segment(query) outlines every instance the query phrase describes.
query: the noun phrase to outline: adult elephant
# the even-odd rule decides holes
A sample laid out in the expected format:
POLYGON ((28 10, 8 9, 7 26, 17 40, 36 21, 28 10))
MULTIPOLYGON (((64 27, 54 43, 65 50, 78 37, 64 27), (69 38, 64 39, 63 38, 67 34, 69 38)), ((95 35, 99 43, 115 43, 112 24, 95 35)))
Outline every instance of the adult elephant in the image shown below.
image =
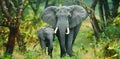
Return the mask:
POLYGON ((52 26, 55 30, 55 32, 57 35, 60 45, 61 53, 61 57, 65 55, 66 53, 70 56, 74 55, 72 53, 72 47, 75 39, 77 35, 81 24, 83 20, 85 20, 87 16, 87 11, 81 6, 75 5, 71 5, 73 6, 64 6, 60 7, 52 6, 46 8, 43 12, 42 16, 42 20, 46 22, 51 25, 52 25, 52 26))

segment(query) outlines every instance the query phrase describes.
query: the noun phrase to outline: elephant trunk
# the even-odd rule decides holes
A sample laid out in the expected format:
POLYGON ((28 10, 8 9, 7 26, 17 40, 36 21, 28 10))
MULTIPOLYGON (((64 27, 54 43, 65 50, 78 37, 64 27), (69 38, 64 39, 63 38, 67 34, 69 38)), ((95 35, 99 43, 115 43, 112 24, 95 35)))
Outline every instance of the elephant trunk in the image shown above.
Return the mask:
POLYGON ((67 17, 64 15, 63 15, 59 17, 58 18, 57 24, 55 29, 55 33, 57 33, 58 38, 60 45, 61 53, 61 57, 65 55, 66 53, 65 42, 66 38, 66 34, 69 34, 70 33, 69 24, 67 17))
POLYGON ((51 39, 50 42, 48 43, 50 43, 48 47, 49 54, 50 53, 52 53, 53 47, 53 41, 51 39))
POLYGON ((51 58, 52 56, 53 44, 52 43, 54 42, 50 42, 50 45, 48 47, 48 56, 49 54, 51 58))
POLYGON ((54 35, 55 34, 51 33, 47 35, 47 39, 50 41, 48 41, 49 43, 49 48, 52 49, 53 47, 53 43, 54 35))
POLYGON ((52 57, 53 45, 53 41, 54 35, 50 34, 50 36, 49 34, 47 39, 49 39, 48 52, 48 54, 51 58, 52 57))

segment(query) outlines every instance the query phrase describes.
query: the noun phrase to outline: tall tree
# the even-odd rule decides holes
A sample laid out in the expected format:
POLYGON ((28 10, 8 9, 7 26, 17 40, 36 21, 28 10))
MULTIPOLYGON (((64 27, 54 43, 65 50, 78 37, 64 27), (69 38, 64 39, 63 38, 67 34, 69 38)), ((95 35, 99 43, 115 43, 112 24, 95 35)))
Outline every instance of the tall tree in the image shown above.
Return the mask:
POLYGON ((7 41, 5 54, 10 54, 10 56, 13 52, 13 51, 15 44, 15 40, 18 36, 19 37, 20 32, 19 34, 19 28, 21 21, 21 15, 23 8, 24 0, 0 0, 0 3, 2 15, 0 22, 0 26, 8 27, 10 32, 9 31, 8 41, 7 41))
POLYGON ((118 11, 120 0, 112 0, 113 2, 112 15, 113 19, 114 18, 118 15, 118 11))
POLYGON ((99 26, 98 23, 97 19, 96 19, 94 11, 95 11, 95 8, 98 2, 98 0, 94 0, 91 6, 90 15, 89 15, 91 19, 91 23, 95 34, 95 36, 98 40, 100 37, 100 33, 101 31, 99 26))
POLYGON ((90 13, 90 18, 92 19, 91 23, 93 27, 95 34, 95 35, 97 39, 102 35, 99 33, 104 32, 106 26, 109 26, 109 22, 111 24, 116 16, 117 16, 118 12, 117 13, 119 4, 120 1, 118 0, 112 0, 113 4, 112 8, 113 6, 112 11, 112 13, 109 12, 111 12, 110 9, 111 6, 109 6, 108 0, 93 0, 93 2, 91 6, 91 10, 92 8, 91 12, 90 13), (97 14, 93 13, 96 11, 95 9, 97 4, 98 4, 98 8, 99 12, 98 11, 101 23, 98 25, 98 21, 95 16, 97 14), (113 19, 112 21, 110 20, 113 19), (92 13, 92 10, 93 10, 93 11, 92 13))

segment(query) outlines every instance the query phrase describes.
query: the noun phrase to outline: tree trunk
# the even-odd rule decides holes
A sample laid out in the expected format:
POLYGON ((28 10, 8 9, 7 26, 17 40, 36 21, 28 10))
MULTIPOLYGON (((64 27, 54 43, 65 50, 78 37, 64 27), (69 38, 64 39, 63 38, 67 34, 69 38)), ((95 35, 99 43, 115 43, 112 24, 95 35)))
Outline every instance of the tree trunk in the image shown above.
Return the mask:
POLYGON ((21 52, 25 52, 26 48, 26 42, 24 42, 24 36, 22 34, 21 36, 19 32, 17 36, 17 41, 19 48, 19 49, 21 52))
POLYGON ((113 19, 114 18, 118 15, 118 9, 120 0, 112 0, 113 2, 112 15, 113 19))
MULTIPOLYGON (((20 35, 19 28, 20 27, 21 19, 22 19, 22 8, 23 8, 23 4, 20 5, 18 10, 17 10, 17 18, 16 19, 17 19, 17 23, 16 24, 17 26, 16 27, 17 29, 16 39, 17 39, 17 41, 20 51, 24 52, 26 49, 25 43, 22 36, 20 35)), ((23 1, 22 3, 24 3, 23 1)), ((24 1, 24 0, 23 0, 24 1)))
POLYGON ((17 34, 18 34, 18 28, 12 27, 14 28, 10 28, 9 27, 10 31, 7 44, 6 47, 6 52, 4 53, 8 54, 12 54, 13 52, 14 47, 15 43, 15 39, 17 34))
POLYGON ((108 19, 109 21, 110 17, 110 10, 108 4, 108 0, 103 0, 105 13, 106 21, 108 19))
POLYGON ((103 2, 103 0, 99 0, 98 3, 99 1, 99 7, 98 5, 99 9, 99 14, 101 22, 101 29, 103 30, 105 26, 104 20, 105 22, 104 15, 103 5, 104 7, 103 2))
POLYGON ((92 13, 90 14, 91 22, 95 35, 96 39, 99 39, 100 37, 100 29, 96 18, 94 14, 92 13))
POLYGON ((94 0, 92 4, 91 9, 92 9, 89 16, 90 16, 91 20, 91 22, 95 35, 96 39, 99 39, 100 38, 100 34, 98 33, 100 33, 100 29, 96 18, 94 14, 95 8, 98 1, 96 0, 94 0))
POLYGON ((105 15, 106 22, 105 20, 104 23, 105 26, 109 25, 109 24, 111 21, 110 17, 111 19, 110 10, 108 4, 108 0, 103 0, 104 9, 105 15))
POLYGON ((45 8, 48 7, 48 2, 50 1, 46 0, 45 4, 45 8))
POLYGON ((0 21, 0 26, 4 26, 9 28, 10 32, 8 38, 8 40, 6 46, 5 56, 6 58, 10 58, 11 59, 12 55, 10 55, 14 52, 13 51, 15 44, 15 40, 17 37, 19 33, 19 28, 21 21, 20 23, 21 19, 21 14, 24 2, 24 0, 20 0, 19 4, 18 2, 18 7, 13 6, 16 4, 13 5, 12 3, 14 2, 10 0, 6 1, 8 0, 3 1, 5 0, 0 0, 0 4, 2 7, 2 11, 3 9, 4 16, 6 16, 7 20, 6 22, 4 18, 2 21, 1 23, 0 21), (11 12, 13 11, 11 10, 14 10, 14 14, 16 14, 16 19, 15 17, 14 19, 15 15, 14 17, 11 12), (12 4, 9 6, 8 8, 8 4, 12 4))

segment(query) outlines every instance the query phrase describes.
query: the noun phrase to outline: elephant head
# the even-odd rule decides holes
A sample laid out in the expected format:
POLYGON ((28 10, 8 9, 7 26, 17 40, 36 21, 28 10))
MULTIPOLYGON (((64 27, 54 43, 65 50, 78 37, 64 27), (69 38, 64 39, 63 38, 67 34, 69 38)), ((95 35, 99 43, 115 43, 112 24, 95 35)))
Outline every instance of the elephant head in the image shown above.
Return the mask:
POLYGON ((53 26, 54 29, 55 27, 55 33, 56 33, 58 29, 63 29, 65 32, 67 29, 67 33, 65 34, 69 34, 70 30, 69 32, 69 28, 75 27, 77 25, 83 21, 81 20, 83 20, 87 17, 87 13, 85 9, 82 7, 77 5, 73 5, 71 6, 65 6, 61 7, 51 6, 45 9, 43 12, 42 16, 42 20, 53 26))

